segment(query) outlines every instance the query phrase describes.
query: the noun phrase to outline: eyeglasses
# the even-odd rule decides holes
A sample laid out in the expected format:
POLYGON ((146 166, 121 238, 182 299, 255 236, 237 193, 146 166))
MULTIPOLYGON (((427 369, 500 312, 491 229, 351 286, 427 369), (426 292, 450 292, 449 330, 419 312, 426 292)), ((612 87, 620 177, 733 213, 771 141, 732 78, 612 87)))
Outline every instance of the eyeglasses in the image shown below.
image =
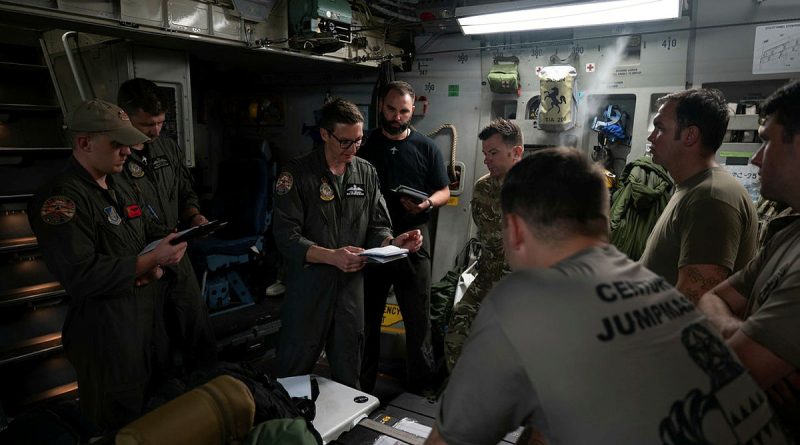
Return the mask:
POLYGON ((363 138, 355 139, 357 140, 340 139, 334 134, 332 130, 326 129, 329 135, 335 139, 339 143, 340 149, 344 150, 348 150, 354 145, 359 148, 363 141, 363 138))

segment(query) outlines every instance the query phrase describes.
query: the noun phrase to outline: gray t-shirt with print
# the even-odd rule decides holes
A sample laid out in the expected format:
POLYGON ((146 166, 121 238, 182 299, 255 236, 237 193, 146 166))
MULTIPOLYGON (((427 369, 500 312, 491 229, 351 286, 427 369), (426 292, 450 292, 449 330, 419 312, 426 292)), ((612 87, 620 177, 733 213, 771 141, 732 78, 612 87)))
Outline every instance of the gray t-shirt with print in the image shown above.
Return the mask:
POLYGON ((544 434, 550 444, 616 444, 749 443, 758 437, 762 444, 787 443, 764 395, 724 343, 696 309, 663 278, 632 261, 611 246, 589 248, 550 268, 516 272, 499 283, 485 300, 442 399, 436 426, 448 444, 494 444, 519 425, 532 425, 544 434))

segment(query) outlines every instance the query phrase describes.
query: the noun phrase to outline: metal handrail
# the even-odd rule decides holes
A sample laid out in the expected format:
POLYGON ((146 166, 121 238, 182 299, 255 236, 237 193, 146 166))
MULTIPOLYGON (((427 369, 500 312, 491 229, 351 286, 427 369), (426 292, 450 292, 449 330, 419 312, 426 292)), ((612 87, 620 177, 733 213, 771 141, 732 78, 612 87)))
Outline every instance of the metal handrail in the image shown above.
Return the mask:
POLYGON ((77 44, 77 32, 73 31, 68 31, 63 34, 61 39, 65 50, 65 54, 69 65, 77 86, 78 91, 82 101, 85 101, 89 99, 85 91, 79 75, 77 66, 67 39, 70 37, 74 37, 77 44))

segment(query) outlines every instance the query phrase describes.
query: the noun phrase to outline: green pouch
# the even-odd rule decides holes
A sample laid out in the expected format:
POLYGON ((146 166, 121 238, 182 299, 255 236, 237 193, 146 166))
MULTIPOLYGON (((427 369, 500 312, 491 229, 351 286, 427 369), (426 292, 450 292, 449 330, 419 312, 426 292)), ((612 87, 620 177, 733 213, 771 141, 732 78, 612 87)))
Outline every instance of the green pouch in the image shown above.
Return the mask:
POLYGON ((520 86, 519 72, 519 68, 517 64, 505 63, 495 64, 489 72, 487 78, 491 91, 495 93, 517 93, 520 86))

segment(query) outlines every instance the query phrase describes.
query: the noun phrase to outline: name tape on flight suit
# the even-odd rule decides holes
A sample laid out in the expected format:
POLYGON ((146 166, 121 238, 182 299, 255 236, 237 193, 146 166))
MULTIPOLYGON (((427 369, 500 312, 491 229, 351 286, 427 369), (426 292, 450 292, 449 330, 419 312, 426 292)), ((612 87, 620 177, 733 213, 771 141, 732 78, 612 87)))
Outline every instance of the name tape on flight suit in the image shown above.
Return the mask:
POLYGON ((346 196, 352 196, 361 197, 365 196, 365 193, 363 184, 348 184, 346 187, 346 196))
POLYGON ((157 170, 171 165, 168 159, 164 157, 155 157, 152 162, 152 166, 153 170, 157 170))

